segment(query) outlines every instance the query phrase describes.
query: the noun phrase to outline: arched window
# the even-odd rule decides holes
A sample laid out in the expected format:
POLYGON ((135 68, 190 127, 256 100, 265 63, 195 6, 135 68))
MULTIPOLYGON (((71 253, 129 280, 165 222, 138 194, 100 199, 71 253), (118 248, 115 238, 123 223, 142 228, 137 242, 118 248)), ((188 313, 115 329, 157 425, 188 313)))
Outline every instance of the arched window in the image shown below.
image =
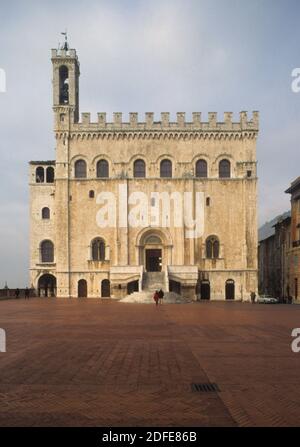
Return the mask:
POLYGON ((86 178, 87 174, 87 170, 86 163, 84 160, 80 159, 75 162, 75 178, 86 178))
POLYGON ((205 160, 201 159, 197 161, 196 166, 196 177, 202 178, 206 178, 207 176, 207 163, 205 160))
POLYGON ((105 243, 102 239, 98 238, 92 242, 92 260, 95 261, 104 261, 105 259, 105 243))
POLYGON ((50 209, 48 207, 44 207, 43 209, 42 207, 42 219, 50 219, 50 209))
POLYGON ((46 182, 49 183, 54 183, 54 168, 50 166, 51 167, 47 167, 46 172, 46 182))
POLYGON ((134 177, 143 178, 146 176, 146 168, 144 160, 140 159, 136 160, 135 159, 134 166, 134 177))
POLYGON ((231 172, 230 161, 226 159, 224 159, 220 161, 219 166, 219 178, 230 178, 231 176, 231 172))
POLYGON ((59 103, 62 104, 68 104, 69 102, 69 78, 68 69, 65 65, 59 67, 59 103))
POLYGON ((172 163, 169 159, 165 159, 161 161, 160 166, 160 177, 165 178, 171 178, 172 176, 172 163))
POLYGON ((210 259, 215 259, 219 257, 219 241, 217 237, 215 236, 209 236, 206 241, 206 257, 210 259))
POLYGON ((48 240, 46 240, 41 243, 41 262, 54 262, 54 246, 52 242, 48 240))
POLYGON ((100 178, 108 178, 109 176, 109 165, 107 161, 108 160, 102 159, 97 162, 97 177, 100 178))
POLYGON ((44 168, 42 167, 38 167, 36 170, 36 183, 43 183, 44 181, 44 168))

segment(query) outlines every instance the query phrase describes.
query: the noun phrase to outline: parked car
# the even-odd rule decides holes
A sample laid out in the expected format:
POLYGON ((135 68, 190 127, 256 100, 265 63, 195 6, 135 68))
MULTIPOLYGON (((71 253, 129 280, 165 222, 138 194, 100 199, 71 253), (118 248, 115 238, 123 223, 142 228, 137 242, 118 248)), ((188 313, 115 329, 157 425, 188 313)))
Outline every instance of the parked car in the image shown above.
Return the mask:
POLYGON ((278 299, 273 297, 269 295, 262 295, 257 297, 257 302, 261 304, 275 304, 279 303, 279 301, 278 299))

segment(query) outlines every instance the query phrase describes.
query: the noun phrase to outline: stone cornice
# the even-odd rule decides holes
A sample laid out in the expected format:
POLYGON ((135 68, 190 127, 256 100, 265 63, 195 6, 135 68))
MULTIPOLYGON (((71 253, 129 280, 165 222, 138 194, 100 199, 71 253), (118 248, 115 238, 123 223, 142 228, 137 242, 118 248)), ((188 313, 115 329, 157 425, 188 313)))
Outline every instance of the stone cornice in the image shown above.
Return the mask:
POLYGON ((258 130, 245 130, 233 131, 225 130, 221 131, 215 130, 204 131, 198 130, 136 130, 85 130, 79 131, 56 129, 55 134, 56 139, 85 140, 136 140, 187 140, 231 140, 254 139, 258 136, 258 130))

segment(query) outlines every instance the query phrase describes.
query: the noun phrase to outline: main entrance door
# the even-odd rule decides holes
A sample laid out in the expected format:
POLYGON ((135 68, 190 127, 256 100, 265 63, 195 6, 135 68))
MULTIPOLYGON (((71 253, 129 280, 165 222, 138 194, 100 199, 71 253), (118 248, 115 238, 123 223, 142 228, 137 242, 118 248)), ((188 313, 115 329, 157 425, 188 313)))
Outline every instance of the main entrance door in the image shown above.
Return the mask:
POLYGON ((147 272, 159 272, 161 271, 162 257, 162 250, 160 249, 146 249, 146 268, 147 272))

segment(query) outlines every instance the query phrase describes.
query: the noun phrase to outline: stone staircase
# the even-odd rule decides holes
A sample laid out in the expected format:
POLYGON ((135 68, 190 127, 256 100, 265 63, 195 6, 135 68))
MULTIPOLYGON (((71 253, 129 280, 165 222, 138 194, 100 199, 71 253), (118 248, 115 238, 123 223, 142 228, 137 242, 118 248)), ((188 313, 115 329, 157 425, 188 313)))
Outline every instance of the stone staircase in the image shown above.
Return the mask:
POLYGON ((156 290, 162 289, 164 292, 164 297, 163 302, 168 304, 173 303, 186 303, 191 302, 182 296, 173 292, 165 292, 165 272, 148 272, 144 273, 143 284, 143 290, 138 292, 133 293, 120 300, 120 302, 127 303, 137 303, 154 304, 153 295, 156 290))
POLYGON ((164 291, 165 287, 165 273, 163 272, 146 272, 148 273, 144 273, 143 290, 149 292, 155 292, 155 290, 163 289, 164 291))

